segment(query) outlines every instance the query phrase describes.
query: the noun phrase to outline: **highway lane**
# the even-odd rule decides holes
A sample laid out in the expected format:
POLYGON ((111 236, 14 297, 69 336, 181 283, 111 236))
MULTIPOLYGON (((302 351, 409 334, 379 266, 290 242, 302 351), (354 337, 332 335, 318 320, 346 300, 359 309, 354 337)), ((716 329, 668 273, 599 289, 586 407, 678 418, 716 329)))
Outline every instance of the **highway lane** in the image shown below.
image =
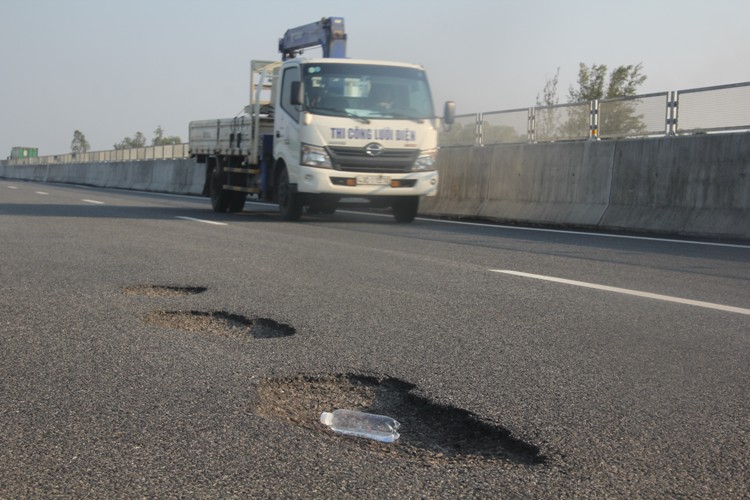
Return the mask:
MULTIPOLYGON (((655 496, 736 497, 748 494, 750 411, 750 248, 743 245, 712 245, 419 220, 410 225, 395 224, 390 217, 342 211, 331 217, 310 217, 301 223, 281 223, 273 207, 249 203, 242 214, 213 214, 206 199, 0 180, 2 348, 0 372, 0 496, 96 495, 431 496, 655 496), (316 389, 300 375, 330 376, 345 374, 375 374, 412 385, 419 396, 444 408, 470 412, 537 451, 537 463, 427 452, 406 454, 330 436, 311 423, 283 417, 283 396, 269 403, 265 388, 277 387, 301 401, 316 389), (227 313, 269 319, 295 327, 290 337, 245 340, 153 324, 150 314, 176 312, 227 313), (131 295, 122 291, 138 284, 205 287, 204 294, 171 297, 131 295)), ((409 444, 409 426, 403 427, 402 449, 409 444)))

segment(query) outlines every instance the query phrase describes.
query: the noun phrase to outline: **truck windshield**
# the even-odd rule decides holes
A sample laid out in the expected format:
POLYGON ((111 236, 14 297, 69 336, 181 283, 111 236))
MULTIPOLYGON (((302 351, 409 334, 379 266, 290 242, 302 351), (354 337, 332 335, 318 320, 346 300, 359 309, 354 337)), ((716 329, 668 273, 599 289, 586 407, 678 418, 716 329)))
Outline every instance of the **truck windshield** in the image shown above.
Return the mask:
POLYGON ((346 116, 366 120, 374 118, 379 119, 405 119, 417 121, 434 118, 431 95, 424 71, 413 68, 393 66, 335 63, 310 63, 303 66, 304 94, 305 109, 310 113, 331 116, 346 116))

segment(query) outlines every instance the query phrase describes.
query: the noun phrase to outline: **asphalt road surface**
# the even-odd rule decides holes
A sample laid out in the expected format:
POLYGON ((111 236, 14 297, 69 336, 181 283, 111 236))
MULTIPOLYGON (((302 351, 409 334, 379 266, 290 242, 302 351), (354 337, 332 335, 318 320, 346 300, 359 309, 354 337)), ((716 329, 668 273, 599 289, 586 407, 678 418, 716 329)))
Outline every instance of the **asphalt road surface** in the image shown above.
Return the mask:
POLYGON ((274 206, 249 203, 242 214, 214 214, 206 199, 0 180, 0 497, 366 497, 666 497, 741 498, 750 496, 750 246, 548 231, 419 219, 412 224, 396 224, 390 216, 341 210, 332 216, 309 216, 299 223, 281 223, 274 206), (401 422, 401 438, 392 445, 337 435, 317 422, 319 412, 345 407, 389 414, 401 422))

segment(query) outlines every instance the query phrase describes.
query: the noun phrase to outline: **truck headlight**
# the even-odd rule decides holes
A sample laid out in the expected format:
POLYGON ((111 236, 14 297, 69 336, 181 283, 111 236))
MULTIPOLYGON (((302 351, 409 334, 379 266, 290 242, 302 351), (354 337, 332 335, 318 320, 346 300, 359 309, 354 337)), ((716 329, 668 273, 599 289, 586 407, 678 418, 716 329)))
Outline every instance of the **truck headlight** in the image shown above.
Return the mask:
POLYGON ((430 171, 435 170, 435 166, 437 154, 437 150, 430 150, 421 152, 419 156, 415 162, 411 170, 414 171, 430 171))
POLYGON ((332 163, 330 157, 324 148, 305 144, 303 144, 301 151, 301 164, 303 165, 321 168, 332 168, 332 163))

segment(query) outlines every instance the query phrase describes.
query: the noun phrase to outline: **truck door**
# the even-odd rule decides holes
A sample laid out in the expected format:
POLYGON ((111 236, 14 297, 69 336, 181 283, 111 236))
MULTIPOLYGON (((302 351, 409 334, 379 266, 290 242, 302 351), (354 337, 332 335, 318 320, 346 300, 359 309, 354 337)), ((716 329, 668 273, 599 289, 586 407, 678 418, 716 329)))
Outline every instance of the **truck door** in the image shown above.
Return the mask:
POLYGON ((292 82, 300 82, 300 69, 298 65, 285 67, 282 72, 281 89, 279 103, 280 112, 275 113, 274 151, 275 157, 283 159, 287 167, 291 184, 298 184, 299 164, 301 147, 300 140, 300 109, 296 106, 291 104, 291 98, 292 82))

